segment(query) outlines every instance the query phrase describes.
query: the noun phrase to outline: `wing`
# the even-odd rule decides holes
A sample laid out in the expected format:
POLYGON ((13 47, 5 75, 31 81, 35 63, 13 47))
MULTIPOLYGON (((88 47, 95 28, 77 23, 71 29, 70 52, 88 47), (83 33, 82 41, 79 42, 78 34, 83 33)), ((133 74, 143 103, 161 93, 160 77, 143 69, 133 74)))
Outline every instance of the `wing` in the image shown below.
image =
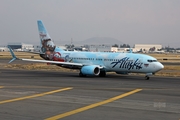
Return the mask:
MULTIPOLYGON (((18 58, 17 58, 12 49, 8 46, 10 52, 13 58, 8 62, 10 63, 17 59, 20 60, 34 62, 47 63, 54 64, 62 66, 69 66, 69 68, 76 68, 77 69, 78 68, 79 69, 83 67, 84 66, 91 66, 91 65, 87 63, 87 64, 80 63, 66 62, 55 61, 45 60, 30 59, 18 58)), ((100 69, 102 69, 106 67, 104 66, 98 65, 94 65, 96 66, 100 69)))
POLYGON ((74 66, 81 67, 84 65, 80 63, 63 62, 55 61, 45 60, 41 60, 31 59, 17 58, 12 49, 8 46, 10 52, 13 58, 8 62, 10 63, 17 59, 19 60, 28 61, 35 62, 48 63, 62 65, 70 65, 74 66))
POLYGON ((28 61, 35 62, 48 63, 62 65, 69 65, 81 67, 84 65, 80 63, 78 63, 64 62, 54 61, 47 60, 43 60, 29 59, 21 59, 19 60, 28 61))
POLYGON ((53 61, 47 60, 43 60, 31 59, 17 58, 16 56, 10 47, 8 45, 8 47, 13 58, 8 62, 10 63, 17 59, 20 60, 34 62, 47 63, 59 65, 65 67, 65 66, 69 68, 75 69, 79 68, 77 69, 80 69, 84 66, 96 66, 100 69, 104 69, 107 67, 100 65, 96 65, 92 64, 94 65, 86 63, 85 64, 83 63, 79 63, 67 62, 53 61))

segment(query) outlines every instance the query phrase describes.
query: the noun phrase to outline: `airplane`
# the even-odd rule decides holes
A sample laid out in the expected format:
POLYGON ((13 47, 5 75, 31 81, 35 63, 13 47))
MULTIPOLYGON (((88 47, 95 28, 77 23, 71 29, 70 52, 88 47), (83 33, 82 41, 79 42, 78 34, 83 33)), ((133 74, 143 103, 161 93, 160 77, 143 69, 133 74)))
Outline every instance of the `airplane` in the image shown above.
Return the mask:
POLYGON ((66 51, 56 46, 52 40, 42 21, 38 20, 37 22, 40 40, 41 46, 40 55, 44 60, 31 59, 17 58, 16 56, 10 47, 9 48, 11 54, 13 58, 12 59, 9 63, 13 62, 14 60, 19 59, 25 61, 38 62, 50 64, 54 64, 61 67, 72 69, 78 69, 80 70, 79 75, 80 77, 91 76, 96 76, 105 77, 107 72, 115 72, 118 74, 139 73, 143 73, 145 74, 145 78, 147 81, 150 77, 150 76, 163 69, 164 67, 161 63, 157 61, 157 59, 151 56, 143 54, 131 53, 133 52, 127 53, 118 53, 96 52, 83 52, 66 51))

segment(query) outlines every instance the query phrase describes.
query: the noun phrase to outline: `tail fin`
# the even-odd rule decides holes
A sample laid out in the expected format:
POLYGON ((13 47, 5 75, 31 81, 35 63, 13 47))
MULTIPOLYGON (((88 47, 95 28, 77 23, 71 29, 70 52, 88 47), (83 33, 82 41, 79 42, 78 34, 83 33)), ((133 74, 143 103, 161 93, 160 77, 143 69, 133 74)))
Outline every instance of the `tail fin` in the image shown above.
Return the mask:
POLYGON ((51 38, 50 37, 50 36, 47 31, 42 22, 43 21, 38 20, 40 21, 37 21, 39 33, 41 45, 41 53, 44 53, 48 51, 53 52, 56 47, 51 38))
POLYGON ((39 33, 40 37, 40 39, 44 39, 42 38, 47 39, 51 39, 48 33, 41 20, 39 20, 37 21, 39 33))
POLYGON ((41 52, 40 56, 45 59, 48 60, 53 60, 53 57, 56 52, 60 51, 64 51, 63 49, 56 47, 47 31, 43 24, 44 23, 40 20, 37 21, 37 22, 40 39, 41 47, 40 54, 41 52))

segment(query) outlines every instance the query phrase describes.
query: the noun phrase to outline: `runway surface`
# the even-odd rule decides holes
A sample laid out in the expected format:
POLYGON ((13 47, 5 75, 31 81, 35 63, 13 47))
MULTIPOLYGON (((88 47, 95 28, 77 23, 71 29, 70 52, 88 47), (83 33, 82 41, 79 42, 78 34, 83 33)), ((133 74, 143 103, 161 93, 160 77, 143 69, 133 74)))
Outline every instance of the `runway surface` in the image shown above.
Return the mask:
POLYGON ((32 71, 24 70, 4 69, 0 68, 0 119, 5 120, 21 120, 19 119, 28 120, 39 120, 44 119, 51 120, 55 119, 72 120, 130 120, 128 119, 138 120, 142 119, 149 120, 161 120, 159 119, 168 120, 180 120, 180 78, 153 77, 149 80, 144 80, 144 76, 123 76, 119 75, 109 74, 105 78, 97 77, 78 77, 78 73, 73 73, 46 71, 32 71))

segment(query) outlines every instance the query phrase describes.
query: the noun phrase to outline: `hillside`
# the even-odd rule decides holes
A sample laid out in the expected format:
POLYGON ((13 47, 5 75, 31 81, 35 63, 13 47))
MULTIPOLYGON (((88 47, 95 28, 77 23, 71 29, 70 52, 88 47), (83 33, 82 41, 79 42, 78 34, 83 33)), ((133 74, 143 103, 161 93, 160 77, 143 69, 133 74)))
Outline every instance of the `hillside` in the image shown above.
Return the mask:
MULTIPOLYGON (((92 45, 102 45, 102 44, 106 45, 110 45, 119 44, 117 45, 122 44, 124 43, 122 42, 117 39, 109 37, 93 37, 82 41, 72 41, 72 44, 77 45, 87 45, 85 44, 92 45)), ((59 45, 60 43, 61 45, 64 44, 65 45, 66 44, 70 44, 70 41, 60 41, 59 45)))
POLYGON ((112 38, 108 37, 93 37, 88 39, 87 39, 83 41, 81 41, 81 43, 86 44, 91 44, 95 45, 104 44, 112 44, 110 45, 115 44, 124 44, 122 42, 117 39, 112 38))

